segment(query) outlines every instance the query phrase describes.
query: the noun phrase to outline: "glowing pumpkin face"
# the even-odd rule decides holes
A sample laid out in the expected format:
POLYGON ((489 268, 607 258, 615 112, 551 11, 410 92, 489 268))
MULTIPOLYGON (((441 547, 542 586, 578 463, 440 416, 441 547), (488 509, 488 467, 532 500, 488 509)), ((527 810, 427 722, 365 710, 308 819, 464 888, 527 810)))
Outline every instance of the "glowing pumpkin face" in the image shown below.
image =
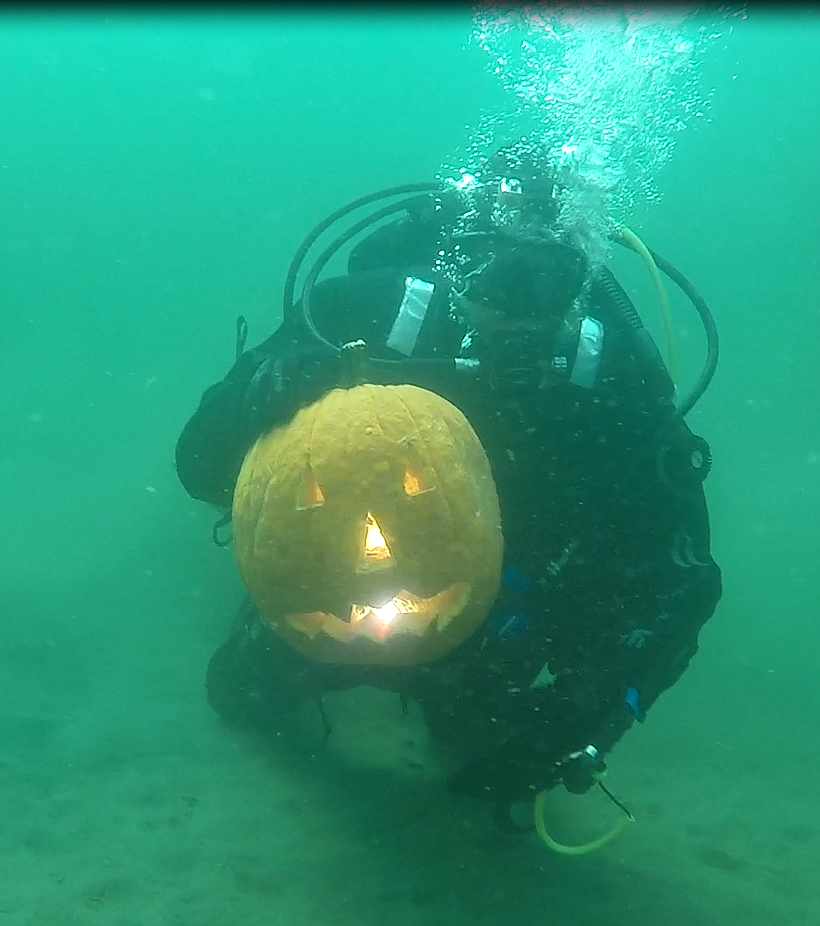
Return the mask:
POLYGON ((465 640, 485 619, 499 588, 503 543, 496 490, 484 449, 463 414, 439 396, 414 386, 359 385, 351 389, 337 389, 296 415, 291 423, 260 438, 244 459, 233 499, 234 535, 240 571, 249 593, 270 626, 296 650, 329 663, 413 664, 435 660, 465 640))

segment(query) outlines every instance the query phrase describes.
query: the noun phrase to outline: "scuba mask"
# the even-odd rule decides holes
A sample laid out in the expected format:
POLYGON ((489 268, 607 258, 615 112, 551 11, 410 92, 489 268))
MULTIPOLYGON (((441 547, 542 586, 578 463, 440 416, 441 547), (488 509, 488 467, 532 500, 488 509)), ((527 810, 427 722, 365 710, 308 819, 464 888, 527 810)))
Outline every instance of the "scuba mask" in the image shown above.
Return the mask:
POLYGON ((480 313, 493 316, 500 326, 506 322, 510 327, 553 325, 560 323, 582 290, 586 277, 588 264, 586 256, 579 250, 555 241, 516 240, 508 241, 501 239, 492 245, 495 252, 474 271, 467 275, 463 299, 480 313))
POLYGON ((552 241, 519 240, 494 244, 495 253, 467 277, 465 287, 459 298, 460 305, 475 329, 479 359, 489 364, 492 383, 500 387, 505 384, 515 387, 538 388, 542 386, 551 364, 556 335, 582 290, 587 275, 587 259, 581 252, 567 245, 552 241))

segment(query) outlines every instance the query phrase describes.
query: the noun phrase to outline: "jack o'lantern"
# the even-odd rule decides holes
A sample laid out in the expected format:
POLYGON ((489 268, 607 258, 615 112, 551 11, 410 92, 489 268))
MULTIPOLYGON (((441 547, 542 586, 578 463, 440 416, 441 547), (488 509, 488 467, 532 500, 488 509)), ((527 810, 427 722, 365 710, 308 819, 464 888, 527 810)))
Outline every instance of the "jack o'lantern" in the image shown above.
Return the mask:
POLYGON ((247 454, 239 475, 233 499, 234 534, 240 572, 248 591, 268 624, 296 650, 325 662, 406 665, 435 660, 464 641, 485 620, 499 588, 503 543, 496 489, 483 447, 463 414, 443 398, 419 387, 367 385, 336 389, 311 406, 298 412, 292 421, 260 438, 247 454))

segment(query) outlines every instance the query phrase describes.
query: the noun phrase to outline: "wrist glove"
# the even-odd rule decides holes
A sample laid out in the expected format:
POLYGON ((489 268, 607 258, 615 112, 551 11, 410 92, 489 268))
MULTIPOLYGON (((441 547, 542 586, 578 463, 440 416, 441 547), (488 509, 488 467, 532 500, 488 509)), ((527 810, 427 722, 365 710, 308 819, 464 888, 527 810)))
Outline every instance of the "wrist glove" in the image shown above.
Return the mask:
POLYGON ((255 438, 272 428, 289 422, 299 409, 315 402, 339 383, 339 363, 337 354, 319 345, 290 345, 285 349, 268 355, 259 362, 254 369, 245 392, 242 410, 243 426, 255 438))

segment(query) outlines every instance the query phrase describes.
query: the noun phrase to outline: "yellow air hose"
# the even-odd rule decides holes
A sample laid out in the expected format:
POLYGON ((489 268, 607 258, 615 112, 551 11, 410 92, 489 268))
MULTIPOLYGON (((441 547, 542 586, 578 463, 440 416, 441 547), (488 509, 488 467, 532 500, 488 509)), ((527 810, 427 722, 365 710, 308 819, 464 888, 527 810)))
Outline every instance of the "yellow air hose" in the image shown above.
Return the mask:
POLYGON ((649 250, 635 233, 625 226, 621 226, 616 229, 616 237, 623 243, 638 254, 643 259, 652 280, 660 305, 664 328, 666 345, 667 365, 673 384, 677 385, 677 364, 674 347, 674 338, 672 320, 667 294, 658 268, 649 250))
POLYGON ((596 839, 584 844, 565 845, 556 841, 547 831, 544 821, 544 813, 548 791, 544 790, 538 793, 535 800, 534 809, 534 820, 536 832, 541 839, 549 848, 557 853, 568 856, 580 856, 592 853, 605 846, 616 838, 631 824, 635 822, 634 816, 620 804, 624 812, 624 816, 612 829, 596 839))
MULTIPOLYGON (((641 257, 649 272, 659 301, 664 327, 668 370, 673 383, 677 384, 677 365, 674 347, 674 337, 671 313, 667 294, 658 268, 649 250, 635 233, 624 225, 616 229, 616 237, 641 257)), ((594 852, 610 843, 622 833, 629 825, 635 822, 634 816, 620 804, 625 813, 622 819, 610 830, 596 839, 584 844, 566 845, 558 842, 548 833, 544 821, 545 808, 548 791, 544 790, 537 794, 534 805, 534 821, 537 834, 550 849, 560 854, 570 856, 581 856, 594 852)))
MULTIPOLYGON (((641 257, 649 271, 660 305, 664 328, 668 370, 674 385, 677 383, 677 365, 674 347, 674 337, 672 320, 667 293, 657 265, 649 250, 635 233, 624 225, 616 229, 616 237, 641 257)), ((616 801, 624 812, 624 816, 613 828, 596 839, 584 844, 568 845, 557 842, 548 832, 543 819, 548 791, 544 790, 537 794, 534 805, 534 821, 537 834, 550 849, 560 854, 570 856, 581 856, 594 852, 610 843, 622 833, 629 825, 635 822, 635 818, 620 802, 616 801)), ((604 788, 609 797, 613 796, 604 788)))

